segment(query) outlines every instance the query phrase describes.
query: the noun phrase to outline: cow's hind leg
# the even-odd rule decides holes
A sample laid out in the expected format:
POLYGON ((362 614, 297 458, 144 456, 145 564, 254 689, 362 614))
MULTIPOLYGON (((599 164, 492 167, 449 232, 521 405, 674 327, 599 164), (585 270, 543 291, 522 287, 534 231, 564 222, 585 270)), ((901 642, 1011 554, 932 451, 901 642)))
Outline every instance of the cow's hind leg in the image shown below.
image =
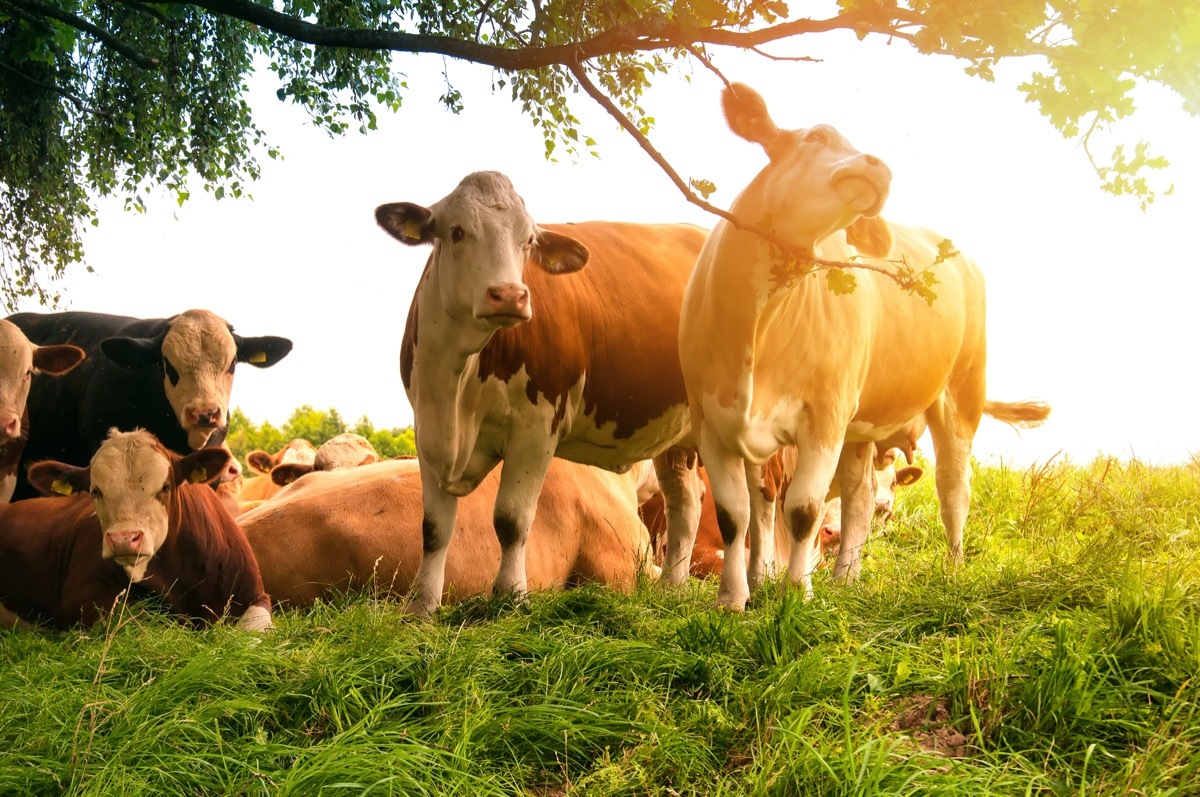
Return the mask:
POLYGON ((841 536, 839 550, 833 573, 835 579, 849 582, 854 580, 860 572, 862 552, 869 532, 874 510, 873 470, 874 460, 874 445, 866 443, 844 445, 836 472, 841 499, 841 536))
POLYGON ((685 584, 688 580, 691 558, 699 521, 702 487, 697 468, 696 454, 694 450, 673 446, 652 460, 664 501, 667 517, 667 542, 662 566, 664 578, 667 584, 675 586, 685 584))
POLYGON ((749 487, 749 559, 747 567, 748 586, 751 592, 757 591, 774 571, 775 545, 774 529, 775 521, 775 490, 767 490, 762 467, 746 463, 746 474, 749 487))
POLYGON ((528 590, 525 552, 528 535, 536 513, 537 503, 552 456, 552 452, 538 452, 534 454, 520 455, 510 451, 503 464, 494 511, 494 526, 501 550, 501 561, 492 593, 522 595, 528 590))
POLYGON ((935 471, 935 483, 948 546, 948 556, 953 563, 961 563, 963 556, 963 532, 971 498, 971 472, 970 457, 973 439, 982 410, 982 402, 977 412, 964 414, 951 397, 946 394, 938 405, 926 412, 933 445, 936 464, 935 471))

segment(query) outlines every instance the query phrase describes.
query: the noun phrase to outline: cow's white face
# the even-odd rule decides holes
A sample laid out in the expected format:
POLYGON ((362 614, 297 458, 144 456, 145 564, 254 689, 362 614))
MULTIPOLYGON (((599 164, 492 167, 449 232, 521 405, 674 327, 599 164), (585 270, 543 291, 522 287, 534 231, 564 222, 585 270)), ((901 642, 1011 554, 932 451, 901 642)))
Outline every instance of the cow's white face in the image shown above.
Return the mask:
POLYGON ((812 247, 830 234, 848 227, 861 217, 874 217, 881 211, 890 190, 891 172, 877 157, 859 152, 833 127, 821 125, 806 129, 782 130, 771 120, 761 96, 744 84, 734 84, 722 95, 726 116, 735 133, 764 147, 771 161, 738 199, 739 204, 750 201, 775 232, 800 246, 812 247))
POLYGON ((377 462, 381 459, 367 438, 355 433, 342 433, 320 445, 310 463, 292 462, 282 462, 270 470, 270 477, 278 486, 285 486, 313 471, 328 471, 353 468, 377 462))
POLYGON ((165 395, 180 425, 188 435, 188 446, 194 449, 204 446, 214 431, 228 424, 228 408, 236 364, 244 361, 259 367, 269 367, 291 352, 291 340, 271 336, 244 338, 234 334, 228 322, 208 310, 189 310, 170 319, 162 339, 112 338, 102 341, 101 348, 105 355, 123 367, 133 369, 158 365, 161 369, 165 395))
POLYGON ((457 326, 468 326, 488 336, 496 329, 515 326, 532 318, 533 300, 524 279, 525 265, 531 262, 551 274, 569 273, 583 267, 589 257, 586 248, 571 238, 537 228, 508 178, 497 172, 477 172, 466 176, 453 192, 429 208, 409 203, 392 203, 376 208, 377 223, 398 240, 409 245, 432 243, 429 283, 421 289, 436 291, 442 309, 457 326))
POLYGON ((26 406, 33 374, 39 371, 58 375, 68 371, 85 358, 84 352, 76 346, 64 345, 39 347, 31 343, 17 326, 6 320, 0 320, 0 443, 17 438, 21 435, 21 422, 26 406))
POLYGON ((179 484, 188 481, 199 483, 215 481, 226 471, 231 455, 225 447, 204 448, 181 458, 166 451, 154 436, 142 430, 124 433, 113 430, 93 457, 88 468, 80 468, 55 462, 39 462, 30 469, 29 480, 42 492, 69 495, 79 491, 89 491, 103 535, 102 556, 118 562, 133 582, 144 580, 150 560, 162 547, 169 535, 173 501, 179 484))

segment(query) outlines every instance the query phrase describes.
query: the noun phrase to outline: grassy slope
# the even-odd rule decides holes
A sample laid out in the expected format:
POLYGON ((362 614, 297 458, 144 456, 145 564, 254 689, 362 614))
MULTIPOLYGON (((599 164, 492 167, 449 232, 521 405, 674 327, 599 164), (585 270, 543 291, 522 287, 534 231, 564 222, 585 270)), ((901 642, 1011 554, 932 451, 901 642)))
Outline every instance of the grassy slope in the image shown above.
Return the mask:
POLYGON ((1086 467, 1054 464, 1028 472, 986 467, 978 472, 966 567, 947 570, 931 478, 912 488, 886 535, 873 536, 860 583, 836 589, 822 572, 814 601, 806 604, 773 585, 744 616, 713 612, 715 584, 697 584, 678 594, 645 584, 631 597, 593 588, 534 596, 527 604, 475 600, 446 610, 431 622, 400 617, 393 606, 362 597, 277 616, 278 631, 261 640, 226 628, 191 633, 144 607, 88 632, 54 635, 0 632, 0 794, 536 794, 738 794, 833 795, 1200 794, 1200 623, 1197 618, 1200 470, 1098 461, 1086 467))

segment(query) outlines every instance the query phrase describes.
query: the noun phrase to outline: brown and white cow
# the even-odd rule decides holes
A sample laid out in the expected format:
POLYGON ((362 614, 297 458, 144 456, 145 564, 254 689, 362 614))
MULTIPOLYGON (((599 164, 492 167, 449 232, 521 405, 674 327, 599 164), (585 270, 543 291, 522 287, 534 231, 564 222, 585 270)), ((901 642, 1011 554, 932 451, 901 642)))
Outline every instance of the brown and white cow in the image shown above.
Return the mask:
POLYGON ((367 439, 356 433, 347 432, 337 435, 324 443, 317 449, 311 463, 305 464, 300 462, 282 463, 271 470, 271 480, 279 487, 286 486, 308 473, 353 468, 378 462, 381 458, 367 439))
POLYGON ((960 254, 937 263, 940 234, 887 223, 877 217, 890 191, 891 171, 877 157, 860 153, 831 126, 782 131, 772 120, 760 95, 745 85, 733 84, 722 94, 726 116, 734 133, 763 146, 771 161, 736 199, 730 211, 741 220, 767 228, 802 253, 838 262, 854 257, 882 271, 895 270, 894 260, 916 268, 930 267, 937 280, 934 302, 902 291, 894 280, 873 270, 856 270, 857 288, 846 296, 833 293, 822 279, 796 275, 786 267, 788 258, 764 238, 721 221, 709 236, 688 285, 681 316, 679 346, 694 431, 713 489, 726 554, 718 603, 740 609, 749 597, 743 542, 750 516, 748 477, 782 445, 795 444, 799 460, 784 504, 785 517, 796 541, 789 560, 789 577, 811 593, 813 543, 830 483, 837 478, 842 499, 843 532, 834 576, 853 580, 860 568, 860 552, 874 509, 870 442, 886 447, 918 419, 930 429, 936 462, 936 485, 951 558, 962 559, 962 532, 970 497, 968 456, 985 403, 985 291, 980 269, 960 254))
POLYGON ((12 497, 17 481, 17 469, 27 441, 29 430, 27 403, 33 375, 39 373, 58 376, 69 371, 81 362, 86 356, 82 349, 73 345, 38 346, 30 342, 17 326, 6 320, 0 320, 0 503, 7 503, 12 497))
MULTIPOLYGON (((674 338, 684 286, 706 231, 690 225, 645 225, 605 222, 537 226, 506 176, 492 171, 468 175, 450 194, 429 208, 409 203, 384 204, 375 210, 378 223, 401 243, 434 247, 412 302, 402 346, 400 372, 415 414, 416 447, 424 485, 424 554, 410 607, 418 612, 439 606, 458 498, 470 494, 503 459, 493 518, 503 556, 494 589, 519 593, 528 587, 523 554, 544 476, 554 456, 618 471, 651 457, 669 501, 673 538, 689 550, 699 510, 699 483, 694 470, 695 457, 675 449, 691 436, 674 338)), ((680 567, 666 569, 672 583, 687 579, 686 559, 680 567)))
MULTIPOLYGON (((422 557, 420 469, 416 459, 400 459, 335 471, 315 472, 289 486, 270 501, 242 515, 239 520, 258 558, 266 588, 277 602, 303 605, 350 590, 371 589, 382 595, 406 595, 413 584, 422 557)), ((527 578, 530 589, 558 588, 584 582, 599 582, 627 590, 642 570, 652 567, 649 535, 637 516, 636 469, 621 475, 554 458, 546 474, 527 546, 527 578)), ((492 510, 502 476, 494 471, 458 503, 457 530, 447 553, 443 598, 450 600, 486 593, 497 575, 501 553, 492 524, 492 510)))
POLYGON ((263 630, 271 626, 270 601, 263 589, 255 557, 243 533, 225 510, 211 485, 227 468, 230 456, 224 448, 203 448, 183 457, 168 451, 148 432, 112 432, 85 468, 50 461, 34 464, 29 473, 30 482, 49 495, 66 496, 28 499, 0 507, 0 602, 7 611, 25 621, 57 628, 94 624, 126 591, 159 593, 174 612, 199 625, 230 615, 246 630, 263 630))
POLYGON ((270 477, 272 470, 282 464, 294 464, 311 465, 315 460, 317 448, 309 441, 302 438, 294 438, 278 451, 272 454, 257 448, 246 455, 247 467, 258 475, 244 480, 237 493, 237 500, 244 502, 249 502, 266 500, 276 494, 280 488, 270 477))

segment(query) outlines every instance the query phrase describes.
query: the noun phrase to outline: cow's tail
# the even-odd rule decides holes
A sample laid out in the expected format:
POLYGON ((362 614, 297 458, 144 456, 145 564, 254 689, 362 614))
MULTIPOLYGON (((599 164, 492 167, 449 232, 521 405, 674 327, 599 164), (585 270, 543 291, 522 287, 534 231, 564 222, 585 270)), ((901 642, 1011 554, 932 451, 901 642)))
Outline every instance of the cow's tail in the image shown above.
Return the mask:
POLYGON ((984 414, 1013 426, 1023 428, 1031 428, 1041 425, 1048 417, 1051 411, 1050 405, 1043 402, 1003 402, 987 400, 984 406, 984 414))

